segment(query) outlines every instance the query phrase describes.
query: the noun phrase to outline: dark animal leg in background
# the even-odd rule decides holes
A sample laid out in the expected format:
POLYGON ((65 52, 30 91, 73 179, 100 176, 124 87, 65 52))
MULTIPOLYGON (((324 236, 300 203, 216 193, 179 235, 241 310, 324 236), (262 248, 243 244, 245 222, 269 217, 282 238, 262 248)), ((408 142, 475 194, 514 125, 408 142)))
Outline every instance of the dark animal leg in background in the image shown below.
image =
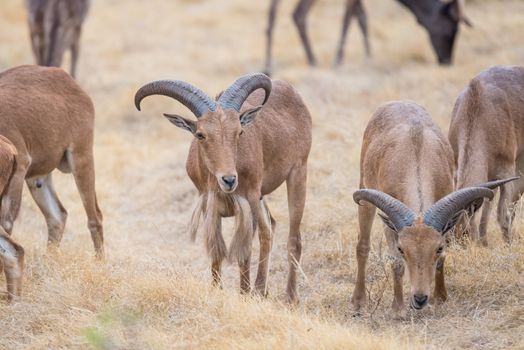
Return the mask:
POLYGON ((306 21, 307 16, 312 6, 316 0, 300 0, 293 14, 293 18, 299 32, 300 38, 304 47, 307 57, 309 65, 314 66, 316 65, 316 60, 312 51, 308 36, 307 34, 306 21))
POLYGON ((345 44, 347 39, 347 35, 352 16, 356 16, 359 24, 360 29, 363 35, 364 44, 367 56, 370 56, 370 48, 368 36, 367 21, 367 15, 363 6, 360 0, 347 0, 346 5, 343 21, 342 30, 336 57, 335 61, 335 65, 339 65, 343 62, 344 58, 344 52, 345 44))
POLYGON ((281 0, 271 0, 268 17, 268 26, 266 32, 266 54, 265 71, 264 69, 266 75, 270 76, 272 72, 272 50, 273 32, 276 19, 277 10, 281 0))
POLYGON ((72 77, 76 79, 76 70, 79 53, 80 45, 80 38, 81 30, 80 28, 76 30, 75 38, 71 46, 71 62, 70 73, 72 77))
POLYGON ((363 36, 364 45, 367 57, 371 57, 371 49, 369 41, 368 31, 367 18, 367 14, 363 5, 361 1, 359 0, 356 5, 356 11, 359 26, 363 36))

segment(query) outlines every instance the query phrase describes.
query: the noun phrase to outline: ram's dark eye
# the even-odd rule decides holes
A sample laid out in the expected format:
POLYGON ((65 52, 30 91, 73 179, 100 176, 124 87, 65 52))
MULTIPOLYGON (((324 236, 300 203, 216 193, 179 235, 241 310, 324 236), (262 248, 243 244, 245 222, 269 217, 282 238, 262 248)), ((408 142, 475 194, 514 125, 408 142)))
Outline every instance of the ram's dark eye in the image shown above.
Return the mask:
POLYGON ((197 132, 195 135, 196 138, 200 140, 204 140, 205 138, 204 134, 200 133, 202 132, 197 132))
POLYGON ((397 247, 398 251, 401 255, 405 255, 404 254, 403 250, 399 247, 397 247))
POLYGON ((244 130, 241 130, 239 134, 239 136, 244 134, 244 130))
POLYGON ((443 247, 439 247, 436 252, 438 256, 439 255, 443 253, 443 251, 444 248, 443 247))

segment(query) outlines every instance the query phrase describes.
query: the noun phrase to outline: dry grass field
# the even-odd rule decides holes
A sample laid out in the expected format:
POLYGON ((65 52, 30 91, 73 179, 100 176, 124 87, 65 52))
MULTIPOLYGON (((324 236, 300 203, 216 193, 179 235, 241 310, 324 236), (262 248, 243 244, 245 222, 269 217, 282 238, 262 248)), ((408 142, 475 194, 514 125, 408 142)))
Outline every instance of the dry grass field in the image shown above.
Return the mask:
MULTIPOLYGON (((98 198, 104 214, 107 260, 96 262, 83 210, 72 176, 56 173, 55 180, 59 195, 70 215, 60 252, 46 252, 46 223, 26 190, 13 237, 26 248, 26 271, 22 301, 10 305, 0 300, 0 349, 171 349, 175 348, 262 349, 431 349, 435 348, 524 349, 524 239, 509 247, 504 246, 493 215, 488 236, 490 248, 451 246, 446 264, 449 299, 446 303, 408 314, 402 321, 391 318, 392 284, 381 223, 375 222, 368 272, 369 306, 359 318, 350 314, 349 303, 356 272, 355 248, 358 230, 352 192, 358 187, 360 143, 367 120, 379 103, 406 98, 423 104, 446 133, 454 100, 473 75, 493 64, 524 64, 524 3, 520 0, 470 0, 467 8, 476 28, 461 28, 453 67, 437 67, 425 33, 408 12, 391 0, 366 0, 369 16, 373 57, 366 60, 359 32, 351 26, 345 65, 332 69, 344 0, 320 1, 310 16, 310 30, 320 66, 309 69, 290 17, 294 1, 283 2, 275 33, 275 77, 291 81, 301 93, 313 116, 313 145, 309 163, 308 198, 303 225, 303 255, 299 285, 301 304, 291 311, 283 302, 287 272, 286 247, 288 222, 285 186, 267 198, 278 223, 271 259, 268 300, 239 296, 237 266, 224 266, 224 290, 213 289, 202 237, 191 243, 186 228, 197 194, 185 172, 185 160, 191 136, 167 123, 161 112, 190 114, 174 100, 155 96, 143 102, 143 113, 134 110, 133 94, 144 82, 166 78, 187 80, 214 95, 243 73, 262 70, 267 1, 154 0, 94 0, 84 31, 77 79, 94 100, 97 112, 95 144, 98 198)), ((2 0, 0 12, 0 69, 33 62, 22 0, 2 0)), ((516 222, 517 233, 524 228, 520 209, 516 222)), ((230 221, 226 222, 226 242, 231 238, 230 221)), ((257 262, 258 240, 255 240, 253 267, 257 262)), ((4 276, 0 276, 0 290, 5 288, 4 276)))

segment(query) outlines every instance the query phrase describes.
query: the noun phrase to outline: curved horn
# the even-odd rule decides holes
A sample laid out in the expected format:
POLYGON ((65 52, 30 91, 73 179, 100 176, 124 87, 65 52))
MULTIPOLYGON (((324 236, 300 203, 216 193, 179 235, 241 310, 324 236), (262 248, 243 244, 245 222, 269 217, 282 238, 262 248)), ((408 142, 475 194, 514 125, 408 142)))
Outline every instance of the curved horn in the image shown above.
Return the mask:
POLYGON ((265 89, 265 97, 262 104, 266 103, 269 97, 272 87, 272 83, 270 78, 264 74, 260 73, 256 73, 243 76, 238 79, 222 94, 218 100, 218 103, 225 109, 233 109, 237 111, 240 111, 242 105, 251 93, 260 88, 265 89))
POLYGON ((512 181, 519 179, 521 177, 514 177, 510 178, 501 180, 496 180, 480 184, 472 186, 473 187, 481 187, 488 188, 492 190, 496 189, 496 188, 505 184, 512 181))
POLYGON ((140 103, 145 97, 153 95, 161 95, 171 97, 177 100, 185 106, 198 118, 208 111, 216 111, 216 103, 205 93, 191 84, 182 81, 162 80, 158 80, 147 84, 141 87, 137 92, 135 96, 135 106, 140 112, 140 103))
POLYGON ((416 216, 412 210, 399 200, 383 192, 371 189, 362 189, 357 191, 353 194, 353 198, 356 203, 360 205, 360 201, 364 200, 374 205, 387 215, 393 224, 397 232, 403 229, 404 227, 412 225, 413 222, 416 216))
POLYGON ((426 212, 424 216, 424 224, 425 224, 434 228, 440 232, 444 232, 455 224, 449 225, 450 219, 454 221, 458 220, 457 214, 461 212, 471 205, 475 205, 476 209, 482 204, 484 198, 492 199, 494 195, 493 191, 484 187, 468 187, 451 193, 444 197, 431 206, 426 212), (480 201, 480 203, 475 203, 476 201, 480 201))

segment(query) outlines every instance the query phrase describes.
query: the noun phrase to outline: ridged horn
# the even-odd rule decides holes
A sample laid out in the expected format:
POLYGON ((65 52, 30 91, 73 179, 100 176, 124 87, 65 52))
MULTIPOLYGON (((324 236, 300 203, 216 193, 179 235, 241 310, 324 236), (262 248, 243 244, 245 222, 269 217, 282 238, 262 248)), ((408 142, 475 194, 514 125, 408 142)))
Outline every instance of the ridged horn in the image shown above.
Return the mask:
POLYGON ((169 80, 159 80, 146 84, 139 89, 135 95, 135 106, 140 112, 140 103, 145 97, 153 95, 161 95, 170 97, 175 99, 185 106, 198 118, 208 111, 216 111, 216 102, 208 96, 205 92, 186 82, 169 80))
POLYGON ((356 203, 360 205, 360 201, 364 200, 372 204, 384 212, 391 221, 398 232, 407 226, 411 226, 416 216, 412 210, 399 200, 381 191, 370 189, 362 189, 357 191, 353 194, 353 198, 356 203))
POLYGON ((513 178, 509 178, 501 180, 496 180, 472 186, 473 187, 481 187, 488 188, 492 190, 493 190, 509 182, 519 179, 521 177, 511 177, 513 178))
POLYGON ((237 111, 240 111, 242 105, 251 93, 260 88, 265 89, 265 97, 262 104, 266 103, 269 97, 271 91, 272 85, 271 79, 263 73, 255 73, 243 76, 238 79, 228 88, 223 92, 218 100, 219 103, 223 109, 233 109, 237 111))
POLYGON ((461 212, 476 201, 485 198, 492 199, 494 195, 494 192, 488 188, 482 187, 470 187, 458 190, 449 194, 438 201, 429 208, 424 215, 424 224, 425 224, 434 228, 440 232, 444 232, 447 227, 448 222, 455 217, 457 213, 461 212))

